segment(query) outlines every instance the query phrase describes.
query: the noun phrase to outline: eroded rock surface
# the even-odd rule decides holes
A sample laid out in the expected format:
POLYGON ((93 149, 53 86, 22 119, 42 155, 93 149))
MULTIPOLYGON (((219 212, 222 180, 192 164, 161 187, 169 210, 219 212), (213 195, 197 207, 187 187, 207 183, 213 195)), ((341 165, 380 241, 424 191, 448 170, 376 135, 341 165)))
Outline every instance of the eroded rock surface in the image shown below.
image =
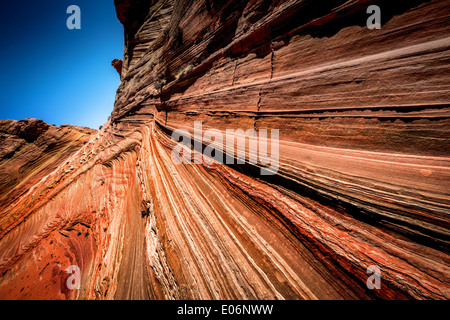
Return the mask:
POLYGON ((450 1, 301 1, 115 0, 118 18, 124 25, 126 44, 120 75, 122 79, 110 119, 98 133, 73 127, 54 128, 36 120, 0 123, 2 186, 0 196, 0 298, 119 299, 446 299, 450 297, 449 217, 450 209, 449 106, 450 26, 449 21, 450 1), (211 163, 175 165, 170 154, 176 143, 170 137, 172 130, 185 129, 194 134, 194 121, 202 121, 203 129, 279 129, 279 170, 274 176, 259 176, 259 164, 229 165, 211 163), (369 30, 366 26, 368 5, 378 4, 382 11, 382 29, 369 30), (367 289, 368 266, 379 266, 382 277, 380 290, 367 289), (66 269, 73 264, 81 269, 81 288, 69 290, 66 269))

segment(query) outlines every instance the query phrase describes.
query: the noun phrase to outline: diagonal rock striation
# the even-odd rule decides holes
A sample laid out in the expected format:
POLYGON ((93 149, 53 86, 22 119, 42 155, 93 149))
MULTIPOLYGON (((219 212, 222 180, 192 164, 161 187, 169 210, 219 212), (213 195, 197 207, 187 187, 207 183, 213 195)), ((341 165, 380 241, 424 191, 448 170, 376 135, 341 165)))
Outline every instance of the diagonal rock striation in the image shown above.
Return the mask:
MULTIPOLYGON (((110 120, 98 131, 71 126, 55 127, 33 119, 0 122, 0 191, 0 298, 45 299, 448 299, 450 295, 449 216, 450 209, 449 104, 450 31, 449 23, 450 1, 343 1, 253 0, 249 1, 171 0, 115 0, 118 19, 124 25, 125 49, 121 64, 113 63, 122 78, 110 120), (275 175, 260 175, 261 163, 227 164, 201 159, 198 151, 206 151, 195 134, 198 121, 202 121, 202 135, 214 128, 225 135, 227 129, 279 129, 279 165, 275 175), (178 145, 170 136, 182 128, 190 136, 195 152, 182 154, 190 163, 175 164, 171 151, 178 145), (381 29, 368 30, 366 8, 373 3, 381 7, 382 16, 381 29), (381 271, 381 289, 369 289, 367 268, 376 265, 381 271), (67 268, 73 264, 80 268, 80 289, 69 289, 67 268)), ((236 161, 239 151, 234 148, 223 153, 236 161)))

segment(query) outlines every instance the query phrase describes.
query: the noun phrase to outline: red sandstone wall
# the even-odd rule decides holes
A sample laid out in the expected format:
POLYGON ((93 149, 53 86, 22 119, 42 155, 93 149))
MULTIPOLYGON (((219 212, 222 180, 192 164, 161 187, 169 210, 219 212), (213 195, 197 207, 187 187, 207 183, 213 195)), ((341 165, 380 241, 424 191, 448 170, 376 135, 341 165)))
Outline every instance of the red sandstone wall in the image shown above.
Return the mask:
MULTIPOLYGON (((372 299, 449 299, 449 129, 449 1, 274 1, 115 1, 119 20, 124 24, 126 42, 120 84, 111 118, 97 134, 67 127, 67 136, 42 138, 56 140, 59 148, 53 151, 40 144, 40 150, 12 154, 27 168, 0 181, 5 188, 0 193, 0 298, 137 299, 372 299), (230 167, 218 164, 176 165, 171 161, 170 131, 182 128, 193 132, 194 121, 203 121, 203 129, 270 128, 280 129, 280 168, 277 175, 266 179, 256 175, 251 165, 230 167), (366 7, 372 3, 382 7, 382 27, 378 30, 366 29, 366 7), (81 290, 67 290, 65 270, 70 265, 78 265, 82 273, 81 290), (367 266, 378 265, 382 274, 382 290, 369 290, 366 286, 367 266)), ((0 170, 14 170, 7 158, 22 138, 17 130, 7 135, 0 170)))

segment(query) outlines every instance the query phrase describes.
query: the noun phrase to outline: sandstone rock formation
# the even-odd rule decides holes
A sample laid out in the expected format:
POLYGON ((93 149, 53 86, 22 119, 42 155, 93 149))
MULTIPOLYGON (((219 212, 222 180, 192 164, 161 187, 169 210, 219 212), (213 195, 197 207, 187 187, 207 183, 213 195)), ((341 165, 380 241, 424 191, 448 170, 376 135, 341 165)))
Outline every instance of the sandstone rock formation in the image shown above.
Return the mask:
POLYGON ((115 60, 112 60, 111 64, 116 70, 119 74, 120 75, 121 75, 122 69, 122 62, 123 64, 122 60, 118 59, 113 59, 115 60))
POLYGON ((124 27, 126 41, 119 87, 111 117, 99 132, 73 127, 55 128, 33 119, 26 122, 1 122, 0 263, 0 298, 119 299, 446 299, 450 297, 449 215, 450 211, 449 105, 450 29, 450 1, 372 1, 252 0, 248 1, 172 0, 115 0, 117 15, 124 27), (279 129, 279 169, 276 175, 260 176, 258 164, 228 165, 212 162, 176 165, 171 157, 173 130, 186 129, 194 136, 194 121, 202 121, 203 129, 279 129), (381 7, 382 29, 368 30, 366 8, 373 3, 381 7), (81 289, 68 289, 66 268, 76 264, 81 270, 81 289), (381 290, 366 287, 368 267, 374 265, 381 270, 381 290))

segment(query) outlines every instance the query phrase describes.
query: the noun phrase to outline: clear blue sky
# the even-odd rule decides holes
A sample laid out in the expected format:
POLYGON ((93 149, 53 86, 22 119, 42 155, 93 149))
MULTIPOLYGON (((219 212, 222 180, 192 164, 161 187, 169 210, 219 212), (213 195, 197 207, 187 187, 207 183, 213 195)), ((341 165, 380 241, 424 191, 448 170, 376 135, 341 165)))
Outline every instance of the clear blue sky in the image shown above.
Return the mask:
POLYGON ((111 65, 111 61, 115 58, 121 59, 123 54, 123 27, 117 19, 113 0, 15 0, 2 3, 0 14, 1 33, 0 68, 0 119, 10 119, 39 118, 50 124, 71 124, 96 128, 105 123, 113 108, 116 91, 120 82, 119 75, 111 65), (69 30, 66 26, 66 21, 69 16, 66 12, 68 5, 78 5, 81 10, 81 30, 69 30))

